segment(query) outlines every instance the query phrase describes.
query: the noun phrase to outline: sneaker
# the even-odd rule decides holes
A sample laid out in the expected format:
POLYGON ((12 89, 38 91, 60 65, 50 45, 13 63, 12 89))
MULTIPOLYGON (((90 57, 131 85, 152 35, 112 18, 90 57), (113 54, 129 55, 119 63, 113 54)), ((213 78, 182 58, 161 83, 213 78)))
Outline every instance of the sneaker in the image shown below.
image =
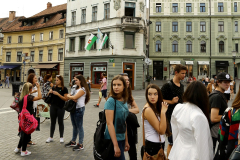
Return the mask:
POLYGON ((64 143, 64 139, 62 138, 60 138, 60 143, 64 143))
POLYGON ((65 144, 65 147, 75 147, 76 146, 76 142, 74 142, 70 141, 69 143, 65 144))
POLYGON ((96 104, 95 106, 94 104, 94 107, 98 107, 100 106, 96 104))
POLYGON ((14 152, 16 153, 20 153, 21 151, 21 149, 15 148, 14 152))
POLYGON ((31 154, 31 152, 26 150, 25 152, 21 152, 21 156, 26 156, 31 154))
POLYGON ((51 138, 50 137, 46 140, 46 144, 47 143, 53 142, 53 138, 51 138))
POLYGON ((76 150, 79 151, 84 149, 83 144, 80 145, 79 142, 73 149, 74 152, 76 150))

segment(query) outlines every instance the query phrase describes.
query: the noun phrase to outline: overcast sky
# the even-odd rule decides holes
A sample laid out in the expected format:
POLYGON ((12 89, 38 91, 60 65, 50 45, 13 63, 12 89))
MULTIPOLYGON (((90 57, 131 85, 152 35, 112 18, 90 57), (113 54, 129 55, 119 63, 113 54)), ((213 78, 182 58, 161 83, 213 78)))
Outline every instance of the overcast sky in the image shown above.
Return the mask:
MULTIPOLYGON (((34 15, 38 13, 47 8, 47 3, 50 2, 51 2, 53 6, 59 5, 62 4, 67 3, 67 0, 1 0, 0 11, 0 18, 5 18, 9 16, 9 11, 16 11, 16 16, 22 16, 29 17, 34 15)), ((148 2, 150 0, 147 0, 147 4, 148 2)), ((148 7, 148 4, 147 5, 148 7)))

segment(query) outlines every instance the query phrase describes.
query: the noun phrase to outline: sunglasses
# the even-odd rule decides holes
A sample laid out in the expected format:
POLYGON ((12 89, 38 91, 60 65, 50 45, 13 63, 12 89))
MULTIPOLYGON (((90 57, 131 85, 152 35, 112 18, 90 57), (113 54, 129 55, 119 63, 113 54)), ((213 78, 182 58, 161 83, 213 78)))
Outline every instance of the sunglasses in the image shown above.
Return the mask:
POLYGON ((122 73, 118 75, 124 76, 128 76, 128 74, 126 73, 122 73))
POLYGON ((60 77, 62 75, 56 75, 56 77, 60 77))

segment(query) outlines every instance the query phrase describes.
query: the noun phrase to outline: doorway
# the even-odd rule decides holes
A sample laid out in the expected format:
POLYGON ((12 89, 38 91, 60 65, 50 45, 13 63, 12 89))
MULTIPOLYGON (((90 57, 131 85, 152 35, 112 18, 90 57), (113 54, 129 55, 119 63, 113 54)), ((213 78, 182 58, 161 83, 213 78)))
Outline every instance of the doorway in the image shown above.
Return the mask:
POLYGON ((134 89, 134 82, 135 68, 135 64, 133 63, 123 63, 123 73, 127 73, 129 78, 129 81, 132 88, 133 91, 134 89))

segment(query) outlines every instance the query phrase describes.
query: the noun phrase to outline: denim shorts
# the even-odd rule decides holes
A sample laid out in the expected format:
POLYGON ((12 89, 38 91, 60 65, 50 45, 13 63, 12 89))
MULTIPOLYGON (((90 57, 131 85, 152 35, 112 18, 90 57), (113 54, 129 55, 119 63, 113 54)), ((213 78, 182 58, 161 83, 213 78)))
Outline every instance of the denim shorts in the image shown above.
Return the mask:
POLYGON ((102 95, 105 99, 107 96, 107 89, 103 90, 101 90, 102 94, 102 95))

